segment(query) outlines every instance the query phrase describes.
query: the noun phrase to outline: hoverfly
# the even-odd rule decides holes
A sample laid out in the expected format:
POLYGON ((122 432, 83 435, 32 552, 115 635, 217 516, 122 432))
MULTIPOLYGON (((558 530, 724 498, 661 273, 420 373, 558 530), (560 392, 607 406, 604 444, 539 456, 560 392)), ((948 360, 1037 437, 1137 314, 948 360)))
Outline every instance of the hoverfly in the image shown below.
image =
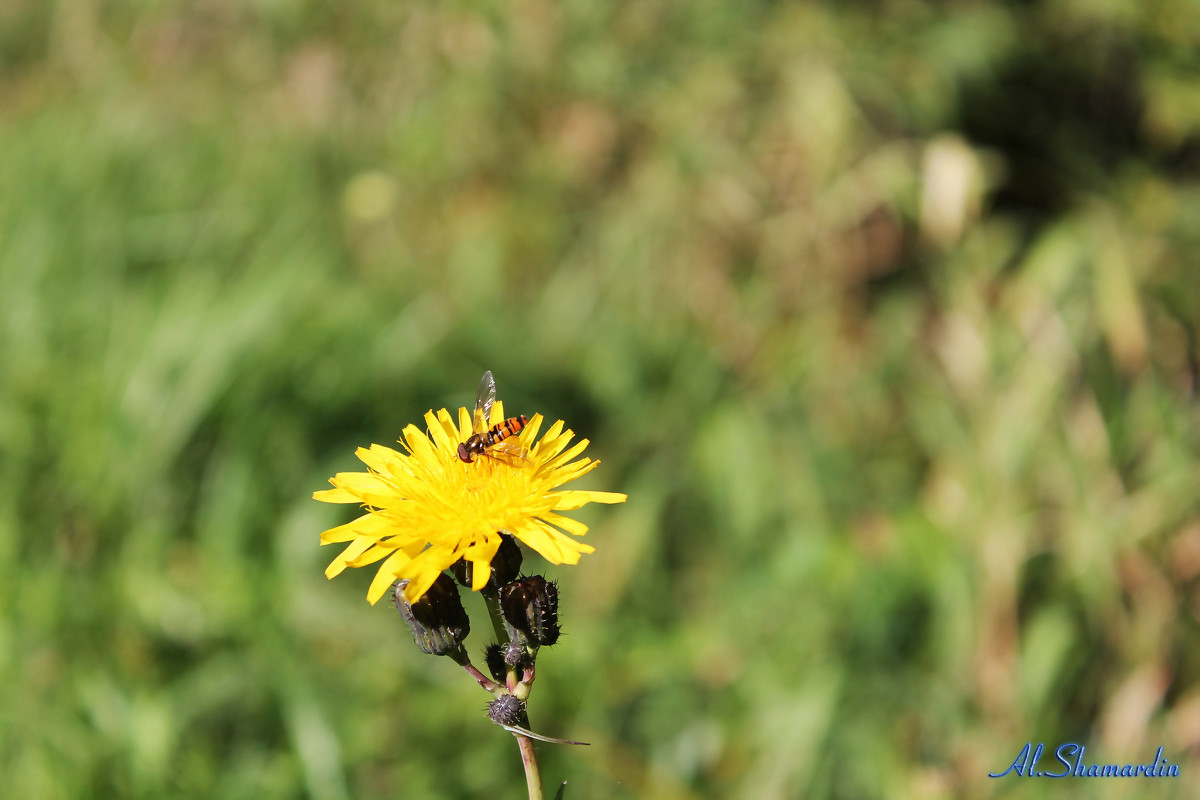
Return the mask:
POLYGON ((495 399, 495 383, 490 369, 484 373, 479 386, 473 419, 473 434, 458 446, 458 456, 464 463, 471 463, 477 455, 487 456, 515 467, 528 459, 526 449, 514 438, 528 423, 528 419, 524 414, 509 418, 488 429, 488 422, 495 399))

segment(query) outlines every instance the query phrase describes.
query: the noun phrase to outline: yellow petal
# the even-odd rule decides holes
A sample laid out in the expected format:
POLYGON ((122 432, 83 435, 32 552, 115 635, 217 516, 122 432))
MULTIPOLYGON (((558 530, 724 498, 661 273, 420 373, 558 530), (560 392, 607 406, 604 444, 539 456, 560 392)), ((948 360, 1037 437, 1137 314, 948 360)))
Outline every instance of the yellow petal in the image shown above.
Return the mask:
POLYGON ((573 519, 553 513, 548 512, 538 515, 543 522, 554 525, 575 536, 581 536, 587 534, 588 528, 585 524, 573 519))
POLYGON ((386 534, 393 526, 389 520, 374 513, 368 513, 348 523, 324 531, 321 535, 321 543, 325 544, 350 541, 356 538, 365 537, 376 539, 386 534))
POLYGON ((471 587, 473 591, 479 591, 486 586, 491 576, 491 567, 490 560, 471 560, 472 568, 472 580, 471 587))
POLYGON ((401 494, 402 483, 414 477, 416 473, 411 465, 409 456, 396 453, 397 457, 388 461, 387 465, 387 473, 396 483, 396 491, 401 494))
POLYGON ((334 485, 357 495, 385 493, 389 491, 389 486, 380 476, 373 473, 355 472, 342 472, 337 474, 330 480, 334 485))
POLYGON ((541 526, 530 525, 519 528, 513 532, 516 537, 552 564, 562 564, 562 552, 552 536, 541 526))
POLYGON ((323 502, 334 503, 356 503, 361 502, 358 497, 339 487, 331 489, 315 491, 312 498, 323 502))
POLYGON ((331 579, 342 572, 351 561, 372 545, 372 540, 363 538, 353 542, 338 555, 330 565, 326 568, 325 573, 327 578, 331 579))
POLYGON ((441 469, 442 459, 438 449, 428 435, 422 433, 418 436, 408 439, 413 455, 419 466, 431 474, 438 474, 441 469))
POLYGON ((574 564, 578 562, 580 554, 595 552, 591 546, 578 542, 563 534, 541 523, 537 522, 519 527, 513 534, 553 564, 574 564))
POLYGON ((622 493, 582 490, 570 490, 566 491, 554 492, 547 496, 555 501, 553 506, 554 510, 573 510, 592 502, 609 504, 622 503, 627 500, 627 495, 622 493))
POLYGON ((392 461, 402 458, 401 454, 390 448, 373 443, 370 448, 357 448, 356 454, 370 469, 377 473, 385 474, 389 473, 389 465, 392 461))
POLYGON ((411 603, 417 602, 437 579, 440 574, 442 574, 441 570, 430 567, 426 567, 417 573, 414 577, 410 578, 410 582, 405 590, 405 594, 406 600, 411 603))
POLYGON ((437 416, 439 422, 446 433, 451 450, 456 450, 458 442, 460 442, 458 429, 450 415, 446 409, 440 409, 437 416))
POLYGON ((543 416, 539 413, 535 413, 520 434, 519 437, 523 445, 528 448, 532 448, 532 446, 537 437, 537 433, 543 421, 543 416))
POLYGON ((401 550, 397 550, 381 565, 368 589, 367 599, 373 606, 395 581, 399 572, 410 560, 408 555, 401 550))
POLYGON ((558 435, 554 428, 561 428, 561 422, 556 424, 542 439, 538 444, 535 455, 539 461, 546 462, 554 458, 570 441, 575 434, 570 429, 558 435), (557 434, 552 437, 551 433, 557 434))
POLYGON ((460 557, 470 561, 472 565, 472 589, 478 591, 486 585, 491 575, 490 565, 500 546, 501 540, 498 535, 491 535, 486 537, 480 542, 467 547, 459 553, 460 557))
POLYGON ((331 480, 334 485, 356 496, 361 503, 378 507, 386 505, 395 495, 395 490, 389 483, 377 475, 370 473, 345 472, 336 474, 331 480))
POLYGON ((548 477, 551 482, 551 488, 555 488, 569 482, 573 481, 596 468, 601 462, 585 458, 579 461, 564 465, 554 470, 548 477))
POLYGON ((405 595, 409 602, 414 602, 424 594, 442 572, 452 564, 455 559, 453 554, 439 548, 429 547, 406 563, 394 576, 408 578, 410 582, 405 591, 405 595))
POLYGON ((553 440, 559 436, 563 429, 565 424, 562 420, 557 420, 547 431, 543 438, 543 442, 549 441, 553 440))
POLYGON ((365 539, 363 540, 372 546, 365 550, 355 558, 347 562, 347 566, 356 568, 369 565, 390 556, 396 552, 397 548, 379 544, 373 540, 365 539))
POLYGON ((569 449, 552 460, 546 462, 544 469, 548 469, 552 470, 564 465, 571 460, 582 453, 589 443, 589 439, 582 439, 569 449))
POLYGON ((445 450, 454 450, 458 443, 452 443, 445 429, 431 410, 424 417, 427 427, 436 447, 445 450))

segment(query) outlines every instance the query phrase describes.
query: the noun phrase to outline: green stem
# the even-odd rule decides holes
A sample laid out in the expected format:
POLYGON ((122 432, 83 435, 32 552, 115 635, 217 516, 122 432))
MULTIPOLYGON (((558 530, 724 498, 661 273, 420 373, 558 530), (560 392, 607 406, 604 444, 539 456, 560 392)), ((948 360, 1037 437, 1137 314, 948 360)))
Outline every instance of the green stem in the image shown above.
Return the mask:
MULTIPOLYGON (((493 578, 480 592, 484 599, 492 626, 499 644, 503 649, 510 641, 508 629, 504 621, 500 610, 498 589, 493 578)), ((507 673, 506 688, 509 693, 514 692, 518 681, 514 671, 510 668, 507 673)))
MULTIPOLYGON (((533 740, 525 736, 513 733, 518 743, 526 776, 529 795, 529 800, 544 800, 540 771, 535 752, 533 740)), ((501 614, 498 588, 493 580, 481 590, 498 643, 503 647, 510 641, 508 630, 501 614)), ((517 688, 514 670, 509 669, 508 691, 512 692, 517 688)), ((528 696, 528 687, 525 687, 524 695, 528 696)))
POLYGON ((503 620, 500 609, 498 591, 493 580, 479 592, 485 601, 491 623, 499 644, 503 647, 509 640, 507 629, 503 620))
POLYGON ((498 697, 507 692, 504 687, 485 676, 469 662, 460 664, 475 680, 479 686, 495 696, 498 697))
POLYGON ((527 737, 518 734, 514 734, 519 746, 526 775, 529 795, 529 800, 544 800, 539 766, 536 757, 533 740, 527 737))

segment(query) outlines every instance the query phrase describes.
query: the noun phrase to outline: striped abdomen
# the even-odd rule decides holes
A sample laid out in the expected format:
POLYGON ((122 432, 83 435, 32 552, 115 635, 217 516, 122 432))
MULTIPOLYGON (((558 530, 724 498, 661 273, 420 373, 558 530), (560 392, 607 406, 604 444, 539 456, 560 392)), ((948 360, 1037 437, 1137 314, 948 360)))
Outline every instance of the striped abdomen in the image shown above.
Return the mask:
POLYGON ((471 463, 475 456, 486 454, 486 449, 520 433, 528 423, 528 419, 524 414, 515 417, 511 417, 496 425, 486 432, 474 434, 458 447, 458 455, 461 460, 467 463, 471 463))
POLYGON ((519 434, 528 423, 528 418, 524 415, 520 415, 515 417, 509 418, 498 424, 484 434, 484 448, 489 447, 512 436, 519 434))

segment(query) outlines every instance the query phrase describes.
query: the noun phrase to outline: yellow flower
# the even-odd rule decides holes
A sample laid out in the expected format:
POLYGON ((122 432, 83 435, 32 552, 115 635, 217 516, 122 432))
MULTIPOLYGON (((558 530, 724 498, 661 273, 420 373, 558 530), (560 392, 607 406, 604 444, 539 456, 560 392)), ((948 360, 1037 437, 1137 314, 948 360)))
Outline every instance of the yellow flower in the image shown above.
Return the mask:
MULTIPOLYGON (((500 532, 508 532, 553 563, 577 564, 580 556, 595 549, 566 535, 583 536, 588 526, 556 512, 579 508, 591 502, 618 503, 627 500, 625 493, 555 490, 599 465, 589 457, 573 461, 588 445, 586 438, 566 449, 574 434, 559 420, 535 443, 543 418, 536 413, 519 435, 521 445, 528 449, 528 460, 515 466, 484 456, 467 463, 458 458, 457 447, 472 434, 472 416, 462 407, 457 427, 446 409, 425 413, 428 435, 412 424, 405 428, 400 442, 406 453, 376 444, 356 452, 369 471, 340 473, 329 480, 336 488, 313 493, 316 500, 334 503, 361 503, 369 513, 321 534, 321 543, 351 542, 325 571, 330 579, 347 568, 382 562, 366 596, 373 605, 399 577, 410 580, 404 594, 410 603, 418 601, 441 573, 461 558, 472 562, 473 590, 483 588, 491 574, 490 563, 501 543, 500 532)), ((502 403, 497 401, 492 408, 490 426, 504 420, 502 403)))

